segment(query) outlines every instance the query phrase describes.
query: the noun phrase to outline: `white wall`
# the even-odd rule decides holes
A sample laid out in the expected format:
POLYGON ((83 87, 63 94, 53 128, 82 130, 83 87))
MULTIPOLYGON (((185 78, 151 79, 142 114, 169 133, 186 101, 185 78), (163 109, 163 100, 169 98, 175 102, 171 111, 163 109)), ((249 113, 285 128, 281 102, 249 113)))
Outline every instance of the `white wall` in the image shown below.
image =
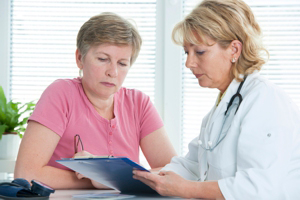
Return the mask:
POLYGON ((10 54, 9 56, 10 48, 10 36, 9 38, 10 32, 9 33, 10 27, 10 8, 10 1, 8 0, 1 0, 0 3, 0 85, 2 86, 7 97, 9 97, 9 60, 10 54))
POLYGON ((164 58, 164 63, 162 67, 164 68, 164 119, 165 127, 173 145, 178 154, 180 154, 180 150, 181 122, 181 83, 181 74, 182 52, 182 48, 174 44, 171 39, 171 35, 173 28, 182 18, 182 1, 176 0, 165 0, 164 18, 165 26, 163 30, 164 32, 164 50, 163 54, 164 58))

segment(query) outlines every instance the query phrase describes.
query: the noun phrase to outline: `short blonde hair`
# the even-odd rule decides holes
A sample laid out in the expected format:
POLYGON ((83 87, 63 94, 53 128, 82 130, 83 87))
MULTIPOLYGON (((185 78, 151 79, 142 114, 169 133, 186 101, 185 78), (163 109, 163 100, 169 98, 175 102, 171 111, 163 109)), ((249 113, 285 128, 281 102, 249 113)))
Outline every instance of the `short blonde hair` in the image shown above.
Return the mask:
POLYGON ((124 46, 128 45, 132 47, 132 53, 130 63, 131 66, 135 61, 140 51, 142 43, 141 37, 135 27, 129 22, 123 18, 113 13, 107 12, 102 13, 102 14, 91 17, 88 21, 83 24, 78 33, 77 38, 77 48, 80 52, 84 58, 91 46, 105 44, 111 44, 119 46, 124 46))
POLYGON ((236 80, 241 81, 239 74, 250 74, 256 70, 260 70, 265 61, 262 54, 263 50, 268 55, 268 51, 262 46, 262 35, 260 27, 256 21, 254 16, 249 6, 241 0, 204 0, 182 21, 175 26, 172 33, 172 39, 177 44, 182 45, 186 42, 198 45, 202 43, 209 45, 206 38, 207 36, 216 42, 223 48, 227 48, 233 40, 239 40, 243 45, 241 54, 237 62, 234 63, 230 73, 236 80))

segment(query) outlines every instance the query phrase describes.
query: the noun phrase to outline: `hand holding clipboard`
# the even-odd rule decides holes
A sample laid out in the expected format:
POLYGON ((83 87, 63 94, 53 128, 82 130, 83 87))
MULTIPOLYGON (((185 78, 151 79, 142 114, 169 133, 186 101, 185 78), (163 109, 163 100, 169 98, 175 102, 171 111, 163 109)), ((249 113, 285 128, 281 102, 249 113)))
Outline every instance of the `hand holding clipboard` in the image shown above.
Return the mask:
MULTIPOLYGON (((74 137, 74 150, 75 154, 74 154, 73 158, 77 159, 82 158, 91 158, 102 157, 107 158, 112 156, 96 156, 84 150, 83 142, 82 141, 79 134, 76 134, 74 137), (81 150, 80 152, 80 148, 81 146, 81 150)), ((102 184, 98 182, 91 179, 91 181, 92 185, 96 188, 103 189, 109 189, 109 188, 102 184)), ((89 178, 75 171, 75 173, 78 179, 80 179, 89 178)))
POLYGON ((138 164, 134 162, 128 158, 124 157, 105 157, 107 158, 99 157, 95 157, 93 158, 70 158, 59 160, 57 162, 89 178, 107 186, 114 189, 118 190, 122 193, 131 194, 143 193, 152 194, 158 194, 154 190, 140 181, 133 179, 133 175, 132 171, 135 169, 150 172, 138 164))
POLYGON ((75 153, 74 158, 67 158, 60 160, 55 161, 75 171, 80 179, 86 177, 105 185, 111 188, 118 190, 122 193, 133 194, 140 193, 157 194, 155 191, 145 184, 138 180, 133 179, 133 175, 132 171, 135 169, 149 172, 148 170, 126 157, 100 156, 95 156, 85 151, 84 152, 83 142, 78 134, 74 136, 74 149, 75 153), (79 153, 78 150, 81 145, 81 150, 79 153))

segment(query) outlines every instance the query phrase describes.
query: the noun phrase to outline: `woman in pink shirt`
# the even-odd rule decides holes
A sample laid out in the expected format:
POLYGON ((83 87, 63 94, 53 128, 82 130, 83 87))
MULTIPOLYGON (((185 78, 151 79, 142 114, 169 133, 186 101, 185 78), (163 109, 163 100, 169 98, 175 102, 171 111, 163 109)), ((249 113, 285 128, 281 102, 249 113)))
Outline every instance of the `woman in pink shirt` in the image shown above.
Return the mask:
POLYGON ((36 179, 56 189, 71 188, 100 188, 105 186, 97 184, 89 179, 83 179, 78 175, 54 161, 74 156, 74 136, 78 134, 82 141, 85 151, 80 152, 75 155, 82 155, 90 153, 96 155, 126 156, 139 164, 139 147, 142 150, 149 164, 153 168, 164 167, 176 154, 167 136, 161 119, 147 95, 138 90, 122 88, 122 84, 131 66, 137 58, 142 42, 140 35, 131 23, 112 13, 104 13, 93 17, 83 24, 78 34, 77 39, 76 62, 81 74, 80 78, 70 79, 59 79, 52 83, 43 93, 28 123, 27 129, 22 140, 15 170, 15 178, 24 178, 29 181, 36 179))

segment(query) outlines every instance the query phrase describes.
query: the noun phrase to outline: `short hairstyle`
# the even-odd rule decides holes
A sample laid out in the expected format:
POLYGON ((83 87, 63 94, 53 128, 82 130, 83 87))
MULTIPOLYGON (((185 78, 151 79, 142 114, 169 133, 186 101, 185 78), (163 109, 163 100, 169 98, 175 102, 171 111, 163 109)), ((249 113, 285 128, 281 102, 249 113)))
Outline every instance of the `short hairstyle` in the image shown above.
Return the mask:
POLYGON ((262 44, 262 35, 260 27, 256 21, 254 16, 249 6, 241 0, 204 0, 188 15, 174 27, 172 34, 173 41, 177 44, 182 45, 186 42, 198 45, 202 43, 209 45, 206 38, 207 36, 219 44, 222 48, 226 49, 233 40, 239 40, 243 45, 241 54, 237 62, 233 63, 231 74, 236 80, 241 81, 239 74, 250 74, 256 70, 260 70, 265 61, 262 54, 263 50, 268 56, 269 54, 262 44))
POLYGON ((130 22, 119 16, 113 13, 105 12, 98 15, 92 17, 87 21, 83 24, 78 33, 77 38, 77 48, 80 52, 84 58, 91 46, 105 44, 110 44, 120 46, 124 46, 128 45, 132 47, 132 53, 130 61, 131 66, 135 61, 138 56, 142 44, 142 40, 137 30, 130 22))

